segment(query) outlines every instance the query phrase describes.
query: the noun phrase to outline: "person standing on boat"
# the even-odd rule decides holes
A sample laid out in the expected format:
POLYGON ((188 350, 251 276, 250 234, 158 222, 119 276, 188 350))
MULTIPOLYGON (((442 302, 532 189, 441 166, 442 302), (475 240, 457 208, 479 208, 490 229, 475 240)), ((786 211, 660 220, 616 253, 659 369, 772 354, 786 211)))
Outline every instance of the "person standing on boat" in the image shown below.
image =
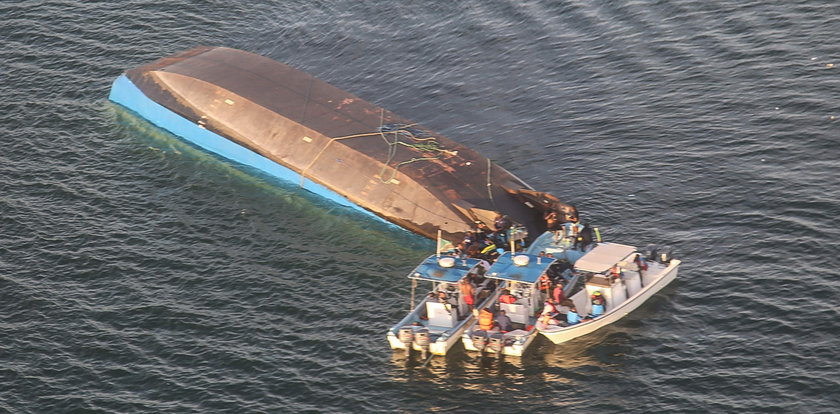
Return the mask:
POLYGON ((635 258, 634 259, 634 263, 637 265, 640 276, 643 276, 643 272, 647 270, 648 266, 645 259, 640 255, 642 254, 636 254, 635 258))
POLYGON ((475 298, 475 290, 472 284, 467 278, 463 278, 459 285, 461 296, 464 302, 468 307, 470 312, 472 312, 474 308, 475 298))
POLYGON ((495 218, 494 223, 495 233, 497 241, 503 246, 506 246, 508 241, 507 236, 508 231, 512 225, 511 221, 505 216, 500 213, 498 213, 495 218))
POLYGON ((592 294, 591 299, 592 311, 589 316, 592 318, 600 316, 605 312, 605 301, 601 291, 596 291, 592 294))
POLYGON ((575 239, 574 249, 578 249, 583 252, 592 242, 594 237, 593 230, 587 221, 580 231, 575 239))
POLYGON ((476 240, 480 240, 486 237, 490 234, 492 233, 492 232, 488 226, 484 223, 480 221, 476 221, 476 230, 475 228, 474 234, 476 238, 476 240))
POLYGON ((481 260, 495 261, 497 253, 496 251, 497 247, 495 243, 489 238, 486 238, 480 246, 481 250, 478 256, 481 260))
POLYGON ((556 231, 562 228, 558 216, 557 212, 553 211, 547 211, 543 218, 546 222, 546 226, 548 231, 556 231))
POLYGON ((560 283, 556 283, 552 291, 552 298, 556 304, 558 304, 562 303, 565 298, 565 294, 563 288, 565 287, 560 283))
POLYGON ((543 291, 547 297, 550 293, 550 287, 551 283, 550 279, 546 273, 544 273, 539 277, 538 282, 538 288, 542 293, 543 291))

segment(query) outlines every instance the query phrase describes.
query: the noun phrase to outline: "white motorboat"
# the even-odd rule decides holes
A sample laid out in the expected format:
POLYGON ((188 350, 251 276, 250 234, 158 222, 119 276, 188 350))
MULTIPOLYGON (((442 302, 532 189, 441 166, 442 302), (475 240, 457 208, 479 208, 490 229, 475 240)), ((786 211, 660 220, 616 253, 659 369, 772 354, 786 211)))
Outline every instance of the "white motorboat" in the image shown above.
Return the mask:
POLYGON ((577 275, 585 283, 569 298, 583 318, 581 322, 570 325, 562 321, 557 325, 547 325, 541 324, 537 327, 541 333, 554 343, 561 343, 595 331, 620 319, 638 307, 676 278, 680 261, 672 258, 670 249, 664 248, 658 250, 653 246, 649 246, 644 253, 638 252, 635 247, 616 243, 600 243, 573 262, 577 275), (603 314, 591 317, 593 307, 590 299, 597 291, 606 301, 603 314))
POLYGON ((458 340, 464 329, 476 319, 467 302, 461 293, 458 284, 465 279, 480 282, 474 285, 475 308, 480 308, 493 301, 498 295, 495 280, 482 277, 490 265, 485 261, 471 258, 465 259, 452 256, 443 256, 433 255, 427 258, 408 275, 412 282, 412 304, 414 299, 415 287, 418 282, 431 282, 432 289, 413 310, 387 332, 387 338, 392 349, 403 349, 407 352, 414 350, 435 355, 445 355, 458 340))
POLYGON ((515 303, 504 303, 498 298, 487 306, 480 308, 479 312, 490 312, 497 316, 503 311, 510 320, 514 329, 505 331, 496 326, 483 326, 477 321, 471 323, 461 337, 466 350, 516 356, 521 356, 537 336, 535 315, 542 309, 545 298, 539 288, 540 278, 558 259, 521 253, 512 254, 507 251, 496 260, 487 273, 488 278, 499 280, 499 291, 508 290, 515 299, 515 303))

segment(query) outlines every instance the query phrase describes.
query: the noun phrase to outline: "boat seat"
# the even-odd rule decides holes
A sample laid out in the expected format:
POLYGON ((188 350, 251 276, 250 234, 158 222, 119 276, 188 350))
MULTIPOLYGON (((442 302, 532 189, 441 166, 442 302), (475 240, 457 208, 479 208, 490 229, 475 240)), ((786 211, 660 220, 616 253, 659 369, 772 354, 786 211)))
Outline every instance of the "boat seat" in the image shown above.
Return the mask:
POLYGON ((507 316, 515 323, 527 324, 529 316, 527 306, 519 304, 514 304, 500 303, 500 309, 505 311, 507 316))
POLYGON ((446 304, 435 302, 428 302, 427 300, 426 304, 428 320, 428 326, 435 326, 447 328, 451 328, 455 326, 457 322, 457 312, 453 307, 452 312, 446 308, 446 304))

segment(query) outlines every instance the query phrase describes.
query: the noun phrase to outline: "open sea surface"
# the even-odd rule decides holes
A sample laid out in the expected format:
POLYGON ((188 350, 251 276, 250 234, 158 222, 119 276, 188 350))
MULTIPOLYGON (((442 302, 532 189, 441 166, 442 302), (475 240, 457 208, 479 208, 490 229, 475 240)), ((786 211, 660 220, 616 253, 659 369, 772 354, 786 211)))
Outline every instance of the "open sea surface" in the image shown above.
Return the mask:
POLYGON ((836 0, 605 1, 279 1, 241 2, 167 0, 85 1, 0 1, 0 413, 422 413, 431 412, 486 413, 839 413, 840 407, 840 6, 836 0), (592 335, 556 347, 542 337, 524 358, 482 359, 460 349, 427 365, 389 350, 384 332, 407 311, 410 285, 405 275, 433 249, 433 243, 197 149, 106 100, 111 83, 123 70, 199 45, 230 46, 280 60, 480 151, 538 189, 575 204, 609 242, 672 245, 683 262, 678 280, 624 320, 592 335))

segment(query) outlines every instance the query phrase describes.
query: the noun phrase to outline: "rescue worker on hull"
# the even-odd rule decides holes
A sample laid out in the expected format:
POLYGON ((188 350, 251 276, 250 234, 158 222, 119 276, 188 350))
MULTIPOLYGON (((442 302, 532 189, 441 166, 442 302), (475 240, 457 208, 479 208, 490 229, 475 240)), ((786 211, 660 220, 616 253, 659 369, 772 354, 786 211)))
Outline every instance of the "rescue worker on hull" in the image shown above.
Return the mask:
POLYGON ((584 251, 592 242, 594 238, 593 231, 589 224, 590 223, 585 223, 583 227, 577 235, 575 239, 574 249, 584 251))

